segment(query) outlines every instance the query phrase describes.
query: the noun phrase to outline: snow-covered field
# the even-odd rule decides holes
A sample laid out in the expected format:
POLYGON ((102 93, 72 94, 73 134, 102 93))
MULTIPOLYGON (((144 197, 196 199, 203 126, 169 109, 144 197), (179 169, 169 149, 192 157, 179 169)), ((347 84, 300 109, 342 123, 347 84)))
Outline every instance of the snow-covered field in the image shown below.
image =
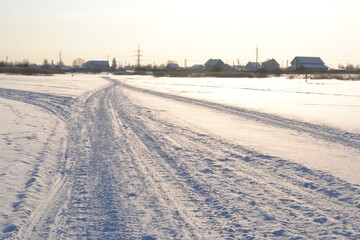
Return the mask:
MULTIPOLYGON (((121 81, 130 85, 142 88, 206 101, 235 107, 258 111, 262 113, 275 114, 281 117, 290 118, 288 123, 278 118, 275 123, 272 115, 258 116, 257 112, 250 119, 222 117, 207 111, 191 108, 179 110, 174 108, 175 104, 160 103, 161 108, 196 125, 206 128, 213 133, 237 142, 242 145, 258 151, 291 160, 319 170, 330 172, 336 176, 360 185, 360 153, 358 148, 349 147, 350 142, 345 139, 341 143, 334 141, 333 136, 327 136, 321 133, 339 130, 338 135, 350 135, 354 133, 357 137, 360 132, 360 81, 314 80, 294 79, 290 80, 282 78, 252 79, 182 78, 162 78, 138 77, 118 77, 121 81), (319 125, 309 126, 312 131, 297 128, 305 122, 319 125), (323 135, 322 137, 310 138, 309 134, 323 135)), ((158 102, 154 98, 146 101, 152 105, 158 102)), ((245 117, 246 113, 239 116, 245 117)))
POLYGON ((126 82, 130 84, 149 89, 155 89, 163 92, 174 93, 193 98, 198 98, 239 107, 243 107, 307 121, 315 122, 353 131, 360 133, 360 81, 320 80, 289 79, 283 78, 268 78, 260 79, 244 78, 240 79, 228 78, 163 78, 141 77, 137 76, 135 77, 126 77, 126 82))
POLYGON ((259 79, 223 79, 155 78, 148 76, 75 75, 37 76, 0 75, 0 239, 242 239, 360 239, 360 233, 360 112, 360 81, 313 80, 259 79))

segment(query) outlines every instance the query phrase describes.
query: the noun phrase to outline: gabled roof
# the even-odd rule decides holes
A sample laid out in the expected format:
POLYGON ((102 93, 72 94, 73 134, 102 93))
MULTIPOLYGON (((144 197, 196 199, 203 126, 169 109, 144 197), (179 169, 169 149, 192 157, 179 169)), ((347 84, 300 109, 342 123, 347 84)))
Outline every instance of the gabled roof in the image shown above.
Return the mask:
POLYGON ((210 66, 214 66, 220 62, 224 63, 223 62, 221 59, 209 59, 205 64, 205 65, 210 66))
POLYGON ((195 69, 204 68, 204 65, 198 64, 194 65, 190 68, 195 69))
POLYGON ((259 64, 261 63, 253 62, 248 62, 246 66, 247 67, 254 67, 255 69, 256 65, 259 69, 261 65, 259 64))
POLYGON ((261 63, 264 64, 271 62, 274 62, 278 64, 276 60, 274 59, 269 59, 261 63))
POLYGON ((165 67, 170 68, 180 68, 180 66, 176 63, 170 63, 165 67))
POLYGON ((302 57, 296 56, 298 57, 295 57, 293 61, 296 59, 302 64, 324 64, 324 62, 322 61, 320 57, 302 57))

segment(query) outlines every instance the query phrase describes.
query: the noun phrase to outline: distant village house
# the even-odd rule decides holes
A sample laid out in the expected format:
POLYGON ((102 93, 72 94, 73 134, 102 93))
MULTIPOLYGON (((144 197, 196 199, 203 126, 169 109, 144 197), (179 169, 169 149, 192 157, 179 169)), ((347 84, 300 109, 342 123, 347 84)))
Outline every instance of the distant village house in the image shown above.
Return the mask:
POLYGON ((246 71, 246 68, 244 66, 238 65, 234 65, 233 67, 232 65, 232 70, 235 71, 239 72, 242 71, 246 71))
POLYGON ((279 63, 274 59, 269 59, 269 60, 262 62, 261 67, 263 69, 270 72, 274 71, 279 69, 280 67, 279 63))
POLYGON ((217 72, 226 71, 228 68, 224 62, 220 59, 209 59, 205 64, 205 70, 211 72, 217 72))
POLYGON ((297 71, 326 71, 329 69, 328 68, 321 59, 320 57, 296 57, 292 60, 291 65, 291 69, 297 71))
POLYGON ((256 71, 260 69, 261 65, 259 63, 255 62, 248 62, 246 66, 245 67, 246 70, 249 71, 256 71))
POLYGON ((205 69, 204 65, 198 64, 194 65, 188 69, 192 70, 203 71, 205 69))
POLYGON ((107 61, 98 61, 90 60, 92 61, 88 61, 83 64, 83 68, 88 71, 101 72, 105 71, 109 71, 109 62, 107 61))
POLYGON ((180 66, 176 63, 169 63, 168 65, 167 63, 166 69, 171 70, 179 70, 180 68, 180 66))

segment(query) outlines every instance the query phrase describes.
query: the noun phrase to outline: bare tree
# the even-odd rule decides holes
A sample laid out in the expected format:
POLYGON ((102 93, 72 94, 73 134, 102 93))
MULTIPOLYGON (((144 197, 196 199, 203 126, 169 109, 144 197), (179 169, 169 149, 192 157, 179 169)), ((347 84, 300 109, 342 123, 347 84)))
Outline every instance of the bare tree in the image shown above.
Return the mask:
POLYGON ((47 68, 45 69, 49 68, 49 63, 47 59, 44 59, 43 64, 43 68, 47 68))
POLYGON ((74 59, 72 63, 72 66, 76 68, 82 68, 83 65, 85 61, 84 59, 77 57, 79 58, 74 59))
POLYGON ((338 66, 339 69, 345 69, 345 66, 344 65, 339 63, 338 66))
POLYGON ((354 71, 355 69, 354 65, 353 64, 349 64, 346 66, 346 70, 349 71, 354 71))
POLYGON ((23 62, 17 62, 16 61, 15 66, 20 67, 29 67, 30 65, 30 64, 29 60, 25 59, 23 60, 21 61, 23 62))

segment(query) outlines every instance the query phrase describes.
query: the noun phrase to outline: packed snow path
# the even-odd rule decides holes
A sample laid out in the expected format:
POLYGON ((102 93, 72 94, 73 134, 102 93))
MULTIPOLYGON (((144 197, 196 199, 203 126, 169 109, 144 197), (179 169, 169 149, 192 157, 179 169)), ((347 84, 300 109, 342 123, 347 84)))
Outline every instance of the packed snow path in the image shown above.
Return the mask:
POLYGON ((216 110, 223 114, 238 115, 274 126, 308 133, 315 138, 340 144, 359 150, 359 135, 355 133, 344 134, 339 130, 290 120, 273 116, 181 97, 136 88, 108 79, 111 84, 95 92, 83 95, 77 99, 17 90, 0 89, 0 96, 40 106, 48 110, 65 122, 68 132, 67 149, 59 171, 63 174, 40 204, 20 226, 8 226, 1 230, 0 238, 41 239, 255 239, 283 238, 288 239, 360 239, 360 187, 321 171, 313 170, 296 163, 249 149, 181 121, 166 117, 161 110, 146 107, 127 94, 131 92, 139 96, 150 95, 166 101, 176 101, 186 105, 192 104, 216 110))

